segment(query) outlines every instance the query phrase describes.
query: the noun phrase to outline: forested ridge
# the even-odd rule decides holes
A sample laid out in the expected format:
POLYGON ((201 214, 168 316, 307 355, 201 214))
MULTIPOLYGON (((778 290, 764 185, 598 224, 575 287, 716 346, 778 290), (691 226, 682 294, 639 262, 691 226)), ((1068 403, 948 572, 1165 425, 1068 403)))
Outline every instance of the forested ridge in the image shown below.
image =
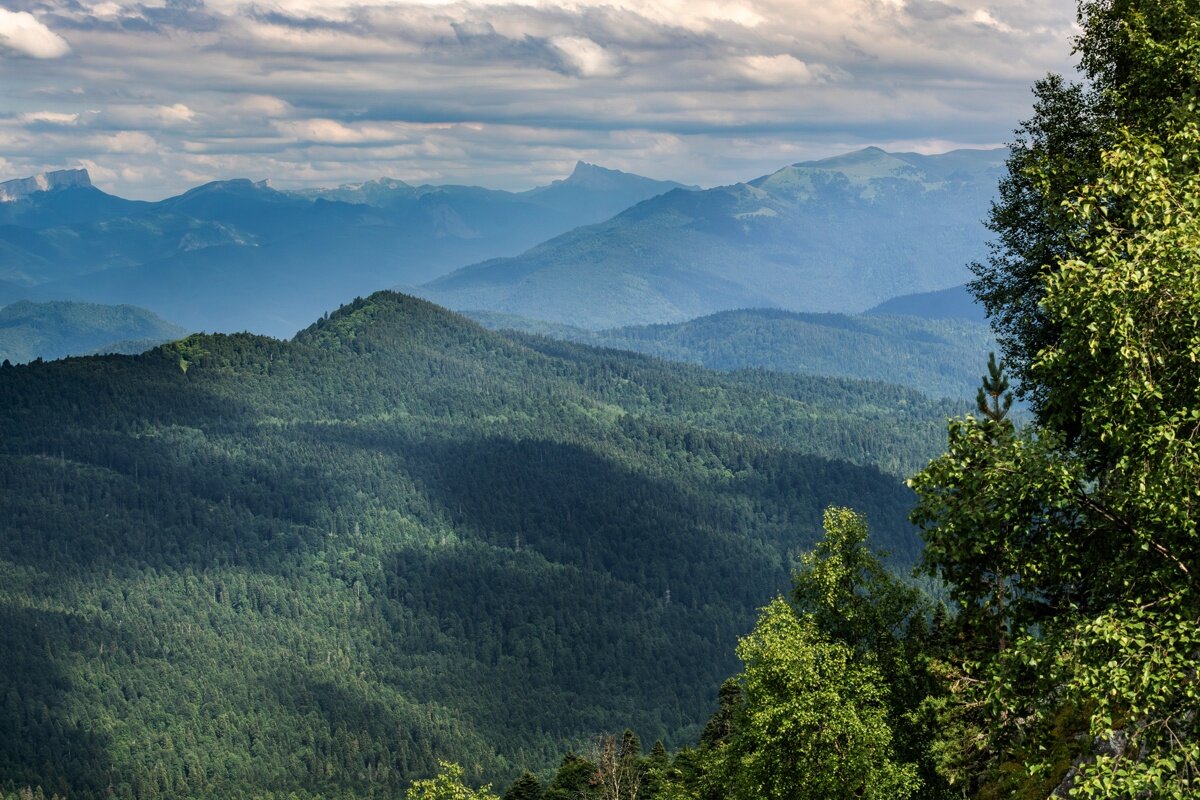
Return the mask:
POLYGON ((784 586, 795 555, 818 538, 821 509, 831 501, 863 508, 900 564, 916 559, 915 539, 904 517, 912 496, 899 480, 940 448, 941 420, 955 408, 897 387, 757 372, 729 374, 528 336, 496 334, 421 300, 384 292, 344 307, 286 342, 249 335, 196 335, 140 355, 78 358, 0 369, 0 504, 5 512, 0 554, 0 719, 0 779, 9 790, 31 785, 72 797, 227 797, 290 793, 389 797, 448 757, 468 765, 469 779, 512 779, 520 768, 553 766, 565 742, 585 743, 594 732, 624 724, 673 746, 693 740, 714 706, 716 688, 734 666, 732 647, 765 597, 784 586))
POLYGON ((968 319, 928 319, 909 316, 860 315, 797 313, 772 308, 721 312, 674 325, 646 325, 596 331, 505 314, 472 311, 467 314, 489 328, 522 330, 591 345, 623 349, 722 370, 757 368, 774 371, 877 381, 904 385, 934 397, 969 397, 979 379, 980 355, 997 346, 987 325, 968 319))
POLYGON ((73 355, 97 353, 140 353, 157 345, 186 335, 186 330, 165 321, 147 310, 131 306, 108 306, 83 303, 61 302, 33 303, 26 300, 0 307, 0 361, 7 360, 18 363, 40 358, 48 360, 73 355))

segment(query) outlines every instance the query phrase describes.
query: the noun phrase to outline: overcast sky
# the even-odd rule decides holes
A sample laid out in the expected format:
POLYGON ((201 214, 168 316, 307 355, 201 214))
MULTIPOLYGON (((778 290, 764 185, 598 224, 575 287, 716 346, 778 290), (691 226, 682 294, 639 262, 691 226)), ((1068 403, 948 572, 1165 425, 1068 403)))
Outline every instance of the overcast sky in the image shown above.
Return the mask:
POLYGON ((521 190, 568 174, 577 159, 656 177, 712 186, 752 178, 791 163, 873 145, 925 152, 1002 144, 1030 107, 1030 82, 1049 71, 1070 72, 1075 0, 609 0, 450 1, 180 0, 152 3, 0 0, 0 180, 53 168, 86 166, 100 187, 128 197, 160 198, 207 180, 233 177, 268 178, 278 187, 333 185, 385 175, 413 182, 462 183, 521 190))

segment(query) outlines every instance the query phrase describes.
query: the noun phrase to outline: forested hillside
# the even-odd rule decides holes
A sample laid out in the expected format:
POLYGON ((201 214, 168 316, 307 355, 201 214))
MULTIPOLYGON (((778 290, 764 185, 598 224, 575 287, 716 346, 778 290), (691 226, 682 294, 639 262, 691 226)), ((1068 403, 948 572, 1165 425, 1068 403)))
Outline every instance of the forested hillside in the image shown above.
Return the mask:
POLYGON ((689 362, 720 370, 758 369, 887 382, 903 385, 935 397, 971 397, 978 385, 982 354, 996 349, 995 339, 986 324, 965 319, 931 319, 914 316, 884 315, 806 314, 773 309, 750 309, 722 312, 681 323, 627 327, 595 331, 516 316, 486 312, 472 312, 468 315, 490 328, 521 330, 588 344, 640 352, 672 360, 689 362))
POLYGON ((0 547, 0 773, 8 790, 31 784, 74 797, 226 797, 317 793, 391 796, 446 757, 463 762, 471 779, 512 779, 520 766, 551 767, 566 744, 624 724, 673 745, 692 740, 714 707, 716 688, 734 666, 732 646, 765 598, 786 585, 793 557, 819 536, 821 510, 830 503, 852 504, 868 514, 880 543, 911 564, 917 544, 905 517, 912 496, 899 480, 942 447, 942 418, 956 409, 896 387, 757 372, 724 374, 534 337, 493 333, 422 301, 383 292, 344 308, 286 342, 248 335, 196 335, 136 357, 108 356, 4 368, 0 375, 0 505, 6 512, 0 547))
POLYGON ((157 345, 186 335, 187 331, 162 319, 148 310, 130 306, 109 306, 83 303, 57 302, 36 303, 22 301, 0 308, 0 359, 18 363, 40 358, 49 360, 71 355, 95 353, 140 353, 157 345))

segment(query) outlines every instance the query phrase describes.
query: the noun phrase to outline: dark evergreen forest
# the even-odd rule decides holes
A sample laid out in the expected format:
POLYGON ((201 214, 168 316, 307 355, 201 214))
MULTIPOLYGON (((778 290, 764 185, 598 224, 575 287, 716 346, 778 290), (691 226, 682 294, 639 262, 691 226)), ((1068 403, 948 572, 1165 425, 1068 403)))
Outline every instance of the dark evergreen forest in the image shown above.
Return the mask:
POLYGON ((717 687, 737 666, 733 645, 753 624, 756 609, 788 584, 797 554, 819 540, 824 507, 851 504, 869 518, 874 538, 900 565, 916 560, 919 542, 905 518, 913 497, 901 480, 944 447, 944 418, 960 410, 895 386, 751 371, 727 374, 519 334, 494 333, 426 302, 382 292, 339 309, 287 342, 249 335, 197 335, 139 356, 90 356, 0 370, 0 792, 30 786, 72 797, 393 796, 445 758, 464 764, 468 781, 512 781, 523 768, 552 768, 566 746, 627 725, 672 747, 694 741, 716 706, 717 687))

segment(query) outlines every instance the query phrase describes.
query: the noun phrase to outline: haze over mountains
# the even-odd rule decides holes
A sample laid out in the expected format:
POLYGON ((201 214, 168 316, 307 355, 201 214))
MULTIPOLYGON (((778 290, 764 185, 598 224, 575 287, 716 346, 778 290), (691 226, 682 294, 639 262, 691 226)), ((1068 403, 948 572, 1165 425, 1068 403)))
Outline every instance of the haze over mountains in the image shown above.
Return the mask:
POLYGON ((451 308, 502 312, 589 328, 681 321, 720 310, 753 307, 776 307, 796 311, 858 312, 897 295, 946 288, 968 280, 967 264, 986 255, 983 223, 1004 165, 1006 150, 964 150, 932 156, 868 149, 833 158, 793 165, 749 182, 696 192, 673 191, 643 202, 602 223, 574 230, 512 258, 499 258, 465 268, 420 287, 420 294, 451 308))
POLYGON ((634 324, 674 322, 733 308, 774 307, 798 311, 858 312, 897 295, 959 285, 968 277, 965 264, 985 253, 982 224, 1006 151, 959 151, 931 157, 869 149, 829 159, 796 164, 746 183, 703 190, 579 163, 569 178, 519 194, 467 186, 415 186, 387 178, 328 189, 285 192, 245 179, 214 182, 158 202, 128 201, 97 190, 81 169, 3 183, 5 202, 0 202, 0 303, 23 299, 138 305, 193 330, 247 330, 285 337, 347 298, 396 285, 455 309, 503 312, 591 329, 634 324))
POLYGON ((720 312, 680 323, 621 327, 598 331, 493 312, 472 312, 470 316, 489 328, 518 330, 595 346, 640 352, 674 361, 684 361, 719 370, 757 369, 895 383, 934 397, 970 397, 979 385, 981 354, 998 349, 990 328, 971 318, 873 313, 861 315, 799 313, 773 309, 745 309, 720 312))
POLYGON ((181 338, 189 331, 163 320, 151 312, 132 306, 115 306, 57 301, 42 303, 20 301, 0 308, 0 361, 19 363, 39 358, 48 360, 73 355, 97 353, 140 353, 165 342, 181 338))
POLYGON ((418 283, 485 257, 517 253, 555 234, 606 218, 636 201, 682 186, 580 163, 570 178, 520 194, 461 186, 410 186, 398 181, 380 181, 322 192, 288 193, 244 179, 213 182, 159 202, 130 202, 95 189, 81 170, 7 183, 10 200, 0 204, 0 302, 23 298, 136 304, 195 330, 248 330, 288 337, 310 320, 347 299, 398 283, 418 283))

